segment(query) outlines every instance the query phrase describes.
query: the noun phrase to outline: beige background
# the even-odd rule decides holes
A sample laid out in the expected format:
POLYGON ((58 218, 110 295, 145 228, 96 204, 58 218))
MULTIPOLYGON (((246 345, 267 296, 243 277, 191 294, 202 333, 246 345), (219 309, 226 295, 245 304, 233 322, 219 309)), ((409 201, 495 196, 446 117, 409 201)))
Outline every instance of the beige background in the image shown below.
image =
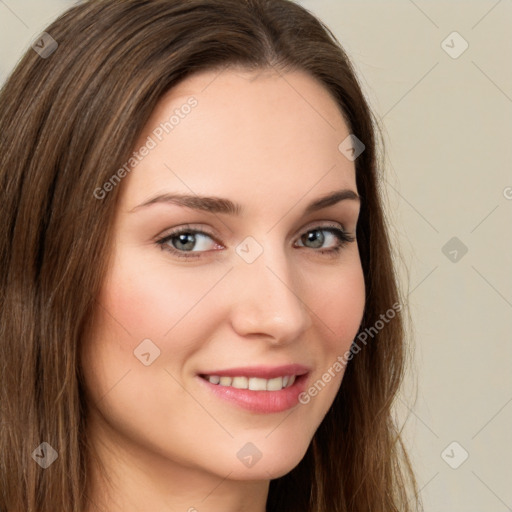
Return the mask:
MULTIPOLYGON (((401 272, 413 320, 415 358, 397 412, 404 422, 426 512, 499 512, 512 510, 512 313, 512 37, 512 0, 458 1, 397 0, 393 1, 303 0, 299 1, 329 25, 354 61, 366 93, 383 126, 387 151, 387 167, 382 181, 387 191, 389 214, 394 227, 394 242, 402 254, 401 272), (452 237, 458 237, 454 244, 442 249, 452 237), (459 57, 465 39, 469 47, 459 57), (462 243, 469 250, 462 256, 462 243), (466 451, 469 457, 461 464, 466 451)), ((19 58, 40 31, 73 2, 60 0, 0 0, 0 81, 4 80, 19 58)))

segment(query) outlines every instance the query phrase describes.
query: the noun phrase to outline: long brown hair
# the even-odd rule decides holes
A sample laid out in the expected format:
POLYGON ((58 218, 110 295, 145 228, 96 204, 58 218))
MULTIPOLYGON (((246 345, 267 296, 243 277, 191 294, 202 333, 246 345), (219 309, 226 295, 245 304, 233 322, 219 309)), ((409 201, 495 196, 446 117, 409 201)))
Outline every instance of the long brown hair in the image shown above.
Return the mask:
MULTIPOLYGON (((0 223, 1 303, 0 307, 1 423, 0 446, 0 511, 5 512, 83 511, 87 503, 89 450, 85 433, 86 417, 80 361, 80 342, 97 306, 95 301, 107 268, 113 220, 120 186, 99 200, 93 194, 127 161, 140 133, 160 98, 180 81, 198 71, 240 66, 247 69, 303 70, 318 80, 333 95, 351 130, 367 146, 356 162, 356 183, 363 200, 356 230, 366 287, 366 305, 360 332, 375 326, 385 311, 401 302, 378 183, 377 122, 364 97, 348 57, 330 31, 308 11, 289 0, 92 0, 72 7, 45 30, 59 44, 53 54, 43 56, 29 48, 0 92, 0 223), (30 455, 44 441, 58 451, 57 461, 43 471, 30 455)), ((412 511, 417 505, 414 476, 390 410, 404 372, 405 334, 403 318, 399 310, 349 362, 338 395, 314 436, 303 460, 288 474, 271 482, 267 506, 268 512, 412 511)))

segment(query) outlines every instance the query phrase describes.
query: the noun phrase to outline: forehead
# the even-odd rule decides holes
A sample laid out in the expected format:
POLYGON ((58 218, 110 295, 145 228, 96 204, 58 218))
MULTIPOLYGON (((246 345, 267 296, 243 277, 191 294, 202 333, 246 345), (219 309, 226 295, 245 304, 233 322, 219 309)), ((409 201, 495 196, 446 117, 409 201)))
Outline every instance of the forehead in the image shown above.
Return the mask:
POLYGON ((151 194, 171 192, 194 193, 200 195, 236 196, 239 202, 246 200, 259 208, 276 198, 295 200, 311 191, 317 195, 338 188, 350 187, 355 190, 355 165, 338 150, 339 145, 349 134, 349 130, 336 103, 325 88, 309 75, 297 71, 282 73, 271 70, 251 71, 229 69, 221 71, 206 71, 191 76, 172 89, 160 100, 139 138, 134 151, 146 146, 151 148, 135 164, 123 184, 123 200, 127 207, 133 207, 151 194))

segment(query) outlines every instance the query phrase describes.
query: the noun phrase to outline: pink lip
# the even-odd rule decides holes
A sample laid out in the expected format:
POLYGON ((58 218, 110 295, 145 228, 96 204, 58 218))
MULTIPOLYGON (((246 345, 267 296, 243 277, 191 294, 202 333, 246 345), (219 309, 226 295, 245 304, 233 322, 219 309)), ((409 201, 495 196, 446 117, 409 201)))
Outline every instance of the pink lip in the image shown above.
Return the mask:
POLYGON ((274 366, 257 366, 233 368, 201 372, 200 375, 213 375, 234 377, 239 376, 256 377, 268 379, 287 375, 291 376, 294 375, 299 376, 307 373, 311 370, 304 365, 298 364, 288 364, 290 365, 274 366))
POLYGON ((308 371, 306 367, 301 365, 287 365, 278 367, 256 367, 234 368, 199 374, 197 379, 210 391, 219 398, 230 402, 244 409, 254 412, 266 414, 282 412, 297 405, 299 396, 305 389, 308 376, 308 371), (280 376, 290 375, 297 375, 293 386, 276 391, 256 391, 245 389, 240 389, 211 383, 203 377, 205 375, 237 376, 258 377, 268 379, 280 376))

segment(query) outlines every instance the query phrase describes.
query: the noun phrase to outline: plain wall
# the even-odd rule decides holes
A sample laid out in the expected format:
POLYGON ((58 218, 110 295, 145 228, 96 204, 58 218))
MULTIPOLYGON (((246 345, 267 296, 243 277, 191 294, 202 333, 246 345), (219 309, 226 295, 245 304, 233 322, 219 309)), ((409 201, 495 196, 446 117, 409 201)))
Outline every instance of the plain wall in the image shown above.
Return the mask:
MULTIPOLYGON (((314 12, 330 27, 353 60, 371 104, 384 129, 387 158, 381 181, 386 193, 400 273, 412 317, 410 342, 415 354, 397 409, 412 456, 426 512, 497 512, 512 510, 512 343, 512 65, 512 1, 427 1, 303 0, 298 3, 314 12), (468 48, 458 56, 466 40, 468 48)), ((24 51, 49 22, 74 2, 59 0, 1 0, 0 5, 0 82, 4 81, 24 51)))

